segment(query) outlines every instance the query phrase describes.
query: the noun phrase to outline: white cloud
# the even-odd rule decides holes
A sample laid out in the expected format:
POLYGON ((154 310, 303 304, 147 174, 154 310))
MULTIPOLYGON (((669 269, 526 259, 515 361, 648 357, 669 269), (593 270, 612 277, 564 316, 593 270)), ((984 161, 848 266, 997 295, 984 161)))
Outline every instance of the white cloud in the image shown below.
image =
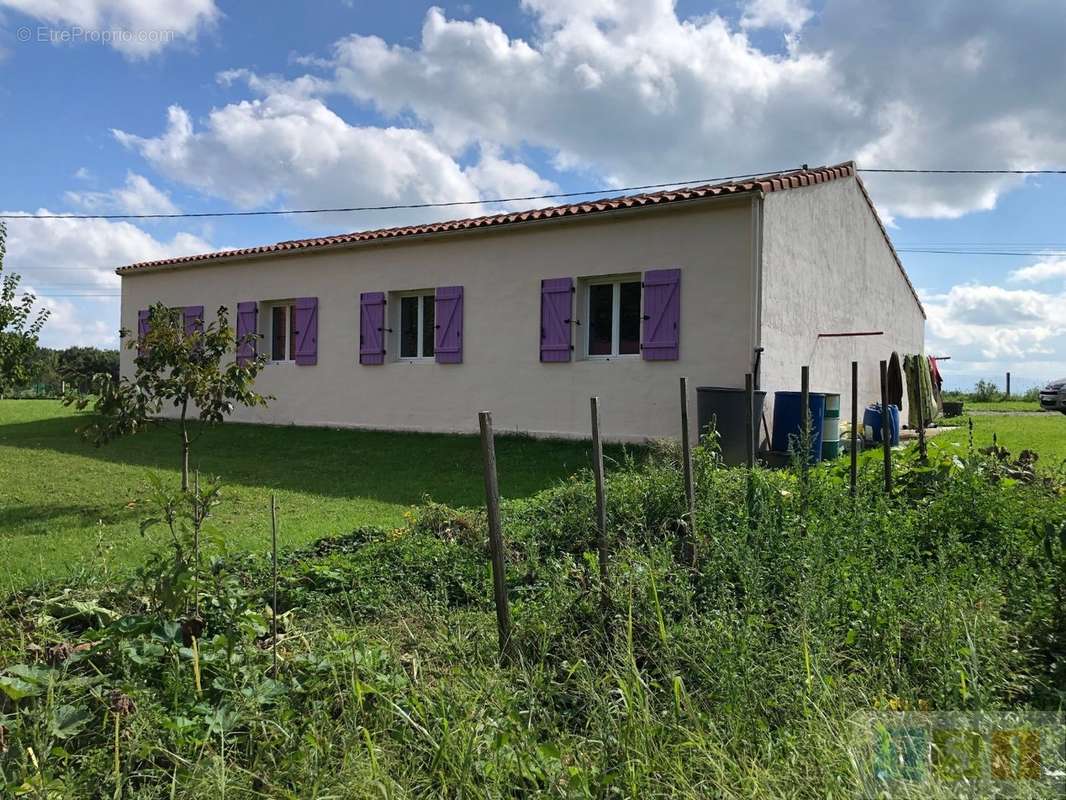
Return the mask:
POLYGON ((927 312, 927 339, 932 350, 948 351, 955 361, 982 363, 991 361, 1009 369, 1011 363, 1037 360, 1066 364, 1066 320, 1058 310, 1066 306, 1066 293, 1053 294, 1030 290, 1007 289, 999 286, 978 284, 966 284, 952 287, 947 293, 926 295, 922 298, 927 312))
POLYGON ((89 346, 114 349, 119 346, 118 326, 119 312, 119 300, 115 298, 99 298, 91 304, 77 303, 65 298, 50 297, 37 291, 30 285, 25 290, 38 296, 34 309, 48 309, 49 315, 40 335, 40 344, 46 347, 63 348, 73 346, 89 346))
POLYGON ((180 209, 172 202, 167 194, 153 185, 146 177, 128 171, 124 186, 106 192, 70 191, 65 193, 66 200, 86 211, 94 213, 116 212, 126 214, 170 214, 179 213, 180 209))
MULTIPOLYGON (((477 164, 463 169, 454 153, 424 132, 409 128, 350 125, 318 98, 307 97, 299 90, 289 94, 285 82, 254 80, 251 85, 267 93, 264 97, 215 109, 198 129, 184 108, 170 107, 166 131, 156 137, 143 137, 115 130, 118 141, 138 152, 166 176, 214 196, 224 198, 245 209, 278 203, 291 208, 408 204, 461 200, 521 193, 542 193, 555 187, 526 166, 506 160, 492 147, 477 164)), ((360 216, 344 215, 335 220, 315 219, 316 223, 370 226, 420 221, 440 214, 424 210, 391 213, 386 217, 369 212, 360 216)), ((463 215, 485 213, 485 205, 462 206, 463 215)))
MULTIPOLYGON (((12 219, 7 222, 7 254, 4 260, 4 272, 22 275, 22 289, 33 291, 38 296, 39 304, 53 311, 42 333, 42 343, 51 346, 67 346, 75 344, 118 346, 118 298, 120 279, 113 273, 116 267, 135 262, 210 251, 216 248, 199 237, 185 232, 178 233, 168 240, 156 238, 131 223, 100 220, 41 219, 26 220, 12 219)), ((50 210, 42 208, 35 213, 48 214, 50 210)), ((27 213, 4 211, 5 215, 27 213)))
MULTIPOLYGON (((1036 168, 1066 159, 1066 50, 1056 44, 1066 37, 1066 19, 1054 0, 987 6, 977 15, 966 0, 946 0, 935 8, 917 0, 872 5, 860 0, 827 0, 814 17, 804 0, 748 0, 737 22, 713 13, 682 21, 671 0, 523 0, 522 8, 533 17, 535 36, 527 40, 511 36, 491 20, 450 20, 439 7, 428 10, 415 46, 394 45, 374 36, 353 35, 337 41, 329 58, 304 56, 289 61, 318 74, 279 77, 235 68, 218 74, 220 84, 246 84, 253 98, 216 109, 196 124, 179 106, 171 109, 166 132, 156 137, 115 134, 172 179, 245 207, 284 202, 292 205, 411 202, 470 197, 471 190, 493 193, 474 178, 493 174, 507 182, 493 160, 532 149, 547 153, 554 167, 615 185, 769 170, 858 158, 861 166, 1036 168), (375 107, 388 121, 383 125, 351 125, 326 104, 334 92, 375 107), (747 34, 760 27, 783 28, 791 37, 784 53, 759 50, 747 34), (483 153, 480 165, 465 163, 470 151, 483 153)), ((865 176, 883 217, 952 217, 995 207, 1002 194, 1024 183, 1018 176, 865 176)), ((347 217, 332 224, 391 224, 394 219, 347 217)), ((523 165, 515 158, 506 171, 515 179, 523 165)))
MULTIPOLYGON (((4 262, 5 271, 17 272, 28 282, 38 285, 78 284, 81 290, 87 285, 118 290, 119 280, 113 271, 116 267, 135 262, 210 251, 215 248, 201 238, 186 232, 177 233, 169 241, 157 239, 137 226, 125 221, 54 219, 15 219, 7 222, 7 255, 4 262)), ((22 216, 30 212, 3 211, 4 215, 22 216)), ((42 207, 35 213, 41 215, 53 213, 42 207)))
POLYGON ((1009 276, 1012 281, 1020 282, 1035 283, 1058 278, 1066 278, 1066 258, 1048 258, 1031 265, 1013 270, 1009 276))
POLYGON ((102 41, 130 58, 144 58, 155 54, 177 39, 194 40, 200 32, 216 23, 222 14, 212 0, 60 0, 0 0, 0 8, 6 7, 53 26, 61 26, 73 43, 102 41), (79 30, 83 33, 78 38, 73 35, 79 30))
MULTIPOLYGON (((497 151, 489 149, 483 152, 478 163, 464 170, 467 177, 487 201, 495 197, 534 197, 558 191, 558 187, 554 182, 544 179, 533 170, 523 164, 507 160, 501 157, 497 151)), ((503 203, 502 207, 513 208, 529 208, 530 201, 516 201, 511 203, 503 203)))
POLYGON ((837 82, 826 59, 816 54, 782 59, 755 50, 721 18, 712 16, 700 22, 680 22, 668 1, 571 3, 532 0, 525 5, 538 14, 543 37, 533 45, 507 36, 499 26, 481 19, 472 22, 448 20, 438 8, 426 13, 419 49, 388 45, 376 37, 350 36, 335 47, 334 87, 395 117, 411 112, 452 148, 482 140, 513 147, 529 144, 550 150, 560 165, 585 168, 624 180, 690 176, 694 169, 702 173, 784 165, 773 130, 784 120, 792 122, 793 152, 826 140, 826 129, 847 128, 858 110, 835 90, 837 82))
MULTIPOLYGON (((1066 159, 1066 51, 1055 44, 1066 36, 1066 18, 1056 0, 986 6, 976 15, 967 0, 953 0, 933 6, 918 1, 872 4, 858 0, 831 0, 808 22, 806 6, 795 0, 756 0, 746 4, 739 25, 715 14, 681 21, 671 0, 525 0, 523 7, 536 18, 536 39, 513 38, 491 20, 449 20, 439 8, 428 11, 416 46, 390 45, 378 37, 354 35, 337 42, 331 64, 324 60, 334 88, 396 120, 415 124, 453 151, 473 143, 546 149, 560 168, 579 169, 624 183, 791 167, 860 157, 860 166, 902 167, 985 166, 1031 169, 1066 159), (758 50, 744 32, 766 24, 804 32, 781 54, 758 50)), ((875 198, 887 216, 950 218, 993 207, 1002 193, 1023 183, 1017 176, 868 176, 875 198)))
POLYGON ((740 22, 741 27, 746 29, 773 28, 782 28, 792 32, 798 31, 813 17, 813 13, 802 0, 750 0, 746 3, 740 22))

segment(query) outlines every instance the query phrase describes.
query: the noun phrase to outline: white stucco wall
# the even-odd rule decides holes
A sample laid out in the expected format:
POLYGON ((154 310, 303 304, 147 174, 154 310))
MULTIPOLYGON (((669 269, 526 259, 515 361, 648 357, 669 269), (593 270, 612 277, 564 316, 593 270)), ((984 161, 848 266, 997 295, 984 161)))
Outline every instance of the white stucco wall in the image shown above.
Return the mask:
POLYGON ((762 249, 761 303, 762 385, 767 391, 767 419, 772 423, 772 391, 800 389, 800 365, 811 366, 811 390, 841 393, 841 421, 850 420, 851 360, 859 361, 859 417, 864 406, 880 400, 879 361, 896 351, 901 355, 923 351, 924 316, 881 231, 854 177, 767 195, 764 201, 762 249), (817 333, 871 331, 884 330, 884 336, 818 339, 817 333))
MULTIPOLYGON (((182 268, 122 276, 122 326, 136 331, 137 311, 159 301, 173 306, 204 305, 209 321, 220 304, 228 306, 233 323, 237 301, 319 297, 318 362, 314 367, 272 363, 263 370, 256 388, 276 398, 266 410, 238 411, 235 419, 280 424, 347 426, 447 432, 474 432, 479 410, 492 409, 497 430, 561 436, 588 436, 590 395, 601 396, 605 436, 619 441, 678 435, 679 426, 678 378, 687 374, 693 384, 742 385, 754 340, 751 198, 743 198, 496 229, 238 261, 209 262, 182 268), (681 332, 679 361, 645 362, 635 356, 605 362, 582 360, 578 351, 572 363, 542 364, 539 360, 540 281, 545 278, 590 276, 638 272, 661 267, 681 267, 681 332), (359 294, 368 291, 401 291, 456 284, 465 286, 464 361, 460 366, 388 361, 380 367, 358 364, 359 294)), ((122 351, 123 373, 131 371, 132 353, 122 351)), ((575 329, 574 343, 580 351, 581 332, 575 329)), ((267 326, 261 313, 260 332, 267 326)), ((389 357, 398 349, 390 342, 389 357)))

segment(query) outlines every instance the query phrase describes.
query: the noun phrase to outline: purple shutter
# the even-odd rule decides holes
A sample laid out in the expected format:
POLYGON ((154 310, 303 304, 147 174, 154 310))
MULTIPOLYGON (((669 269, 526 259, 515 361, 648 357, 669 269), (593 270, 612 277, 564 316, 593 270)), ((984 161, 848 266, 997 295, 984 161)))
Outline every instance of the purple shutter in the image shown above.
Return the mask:
POLYGON ((435 301, 435 356, 437 363, 446 364, 462 363, 463 347, 463 286, 449 286, 447 287, 437 287, 435 301))
POLYGON ((644 276, 644 322, 642 342, 643 360, 675 360, 679 359, 680 285, 681 269, 648 270, 644 276))
POLYGON ((204 329, 204 306, 192 306, 183 308, 184 328, 185 335, 188 336, 196 332, 202 333, 204 329))
POLYGON ((292 333, 295 338, 295 361, 297 365, 315 365, 317 360, 318 302, 316 297, 309 298, 296 298, 295 303, 292 324, 293 328, 292 333))
POLYGON ((540 356, 541 362, 570 362, 572 346, 571 340, 572 324, 571 315, 573 288, 573 278, 546 279, 541 281, 540 356))
POLYGON ((363 365, 380 365, 384 363, 386 350, 385 345, 385 312, 386 298, 384 292, 367 292, 360 295, 360 340, 359 363, 363 365))
POLYGON ((257 357, 257 335, 258 302, 252 301, 245 301, 237 303, 237 327, 236 336, 238 344, 237 353, 237 364, 244 364, 257 357), (254 339, 248 337, 255 335, 254 339))
POLYGON ((150 309, 140 309, 138 313, 137 338, 138 344, 137 350, 139 357, 144 351, 143 342, 149 331, 150 325, 150 309))

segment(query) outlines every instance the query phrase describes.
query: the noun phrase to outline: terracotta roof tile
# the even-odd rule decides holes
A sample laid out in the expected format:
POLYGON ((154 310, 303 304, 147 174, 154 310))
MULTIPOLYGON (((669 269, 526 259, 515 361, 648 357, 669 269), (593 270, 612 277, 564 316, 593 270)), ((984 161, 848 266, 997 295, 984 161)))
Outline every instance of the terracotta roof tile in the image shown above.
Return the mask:
MULTIPOLYGON (((745 194, 756 191, 770 192, 782 189, 781 176, 766 176, 746 180, 672 189, 665 191, 587 201, 544 208, 410 226, 363 231, 333 236, 284 241, 273 244, 136 263, 118 268, 116 272, 121 275, 157 267, 172 266, 227 259, 245 258, 293 250, 302 250, 441 232, 507 225, 574 215, 589 215, 626 208, 659 206, 671 203, 717 196, 745 194)), ((819 181, 845 177, 854 174, 854 166, 851 162, 839 165, 799 171, 791 174, 816 176, 819 181)))
POLYGON ((135 263, 116 269, 117 274, 124 275, 161 268, 173 268, 205 262, 258 257, 290 251, 314 249, 444 232, 503 226, 576 215, 593 215, 620 209, 661 206, 681 202, 721 196, 740 195, 758 192, 770 193, 854 176, 877 221, 903 275, 917 300, 917 295, 858 175, 853 161, 836 165, 802 169, 787 173, 755 177, 743 180, 689 187, 554 206, 544 208, 410 226, 387 228, 322 237, 284 241, 273 244, 135 263))

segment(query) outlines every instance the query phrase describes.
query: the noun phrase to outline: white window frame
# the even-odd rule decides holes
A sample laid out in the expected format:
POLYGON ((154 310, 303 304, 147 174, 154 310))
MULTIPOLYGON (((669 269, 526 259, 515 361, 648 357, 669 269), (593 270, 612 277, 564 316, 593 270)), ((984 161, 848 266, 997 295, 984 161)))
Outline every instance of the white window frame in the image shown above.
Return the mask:
POLYGON ((639 346, 637 353, 619 354, 620 342, 620 302, 621 284, 635 282, 641 284, 638 339, 642 344, 644 304, 643 277, 641 273, 631 273, 582 279, 582 290, 583 294, 582 305, 583 320, 581 326, 583 330, 582 339, 582 359, 593 361, 605 361, 631 359, 639 359, 641 355, 639 346), (613 285, 612 308, 612 337, 611 354, 590 354, 591 322, 591 287, 598 285, 613 285))
POLYGON ((295 315, 295 299, 275 300, 260 304, 260 311, 267 318, 269 330, 266 341, 270 358, 268 364, 295 364, 295 353, 291 352, 293 342, 292 331, 295 315), (279 307, 285 309, 286 314, 285 359, 274 359, 274 310, 279 307))
MULTIPOLYGON (((435 363, 435 354, 427 356, 423 355, 424 335, 424 304, 428 302, 435 303, 436 289, 423 289, 398 292, 394 293, 395 301, 395 319, 393 323, 396 360, 401 362, 416 363, 435 363), (417 356, 403 356, 401 347, 403 331, 402 322, 402 298, 419 297, 417 313, 417 356)), ((436 310, 434 306, 434 320, 436 325, 436 310)), ((434 345, 436 342, 436 335, 434 330, 434 345)))

